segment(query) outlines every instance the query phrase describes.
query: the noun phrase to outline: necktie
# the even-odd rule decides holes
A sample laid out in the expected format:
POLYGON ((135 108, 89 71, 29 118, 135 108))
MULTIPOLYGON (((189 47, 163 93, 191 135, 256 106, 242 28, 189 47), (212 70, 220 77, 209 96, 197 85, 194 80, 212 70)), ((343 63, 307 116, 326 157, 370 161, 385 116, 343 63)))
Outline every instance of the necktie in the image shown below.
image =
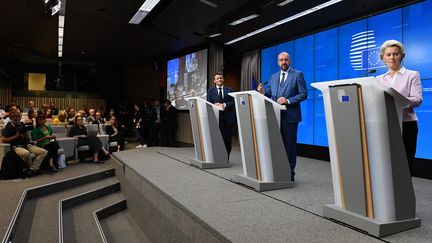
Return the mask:
POLYGON ((277 91, 277 96, 279 97, 281 96, 280 92, 282 92, 282 87, 284 83, 285 76, 285 72, 283 72, 282 75, 281 79, 279 83, 279 85, 277 91))
POLYGON ((283 72, 282 75, 280 82, 280 85, 283 85, 285 78, 285 74, 287 73, 283 72))
POLYGON ((219 103, 223 103, 223 100, 222 89, 220 86, 218 89, 219 91, 219 95, 218 93, 219 97, 219 103))

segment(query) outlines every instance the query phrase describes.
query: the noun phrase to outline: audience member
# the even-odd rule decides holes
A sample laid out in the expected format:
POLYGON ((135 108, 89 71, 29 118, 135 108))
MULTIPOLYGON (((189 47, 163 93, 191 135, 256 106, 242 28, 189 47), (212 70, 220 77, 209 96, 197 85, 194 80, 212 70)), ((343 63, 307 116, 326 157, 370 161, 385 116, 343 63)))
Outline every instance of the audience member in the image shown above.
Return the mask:
MULTIPOLYGON (((86 128, 83 124, 83 120, 84 118, 80 116, 75 116, 74 121, 74 125, 70 130, 68 136, 71 137, 76 137, 78 138, 78 142, 77 146, 82 146, 86 145, 89 146, 90 150, 93 154, 93 162, 96 163, 103 163, 99 158, 99 152, 101 152, 102 151, 105 155, 109 157, 109 152, 104 148, 103 148, 101 143, 99 139, 95 136, 87 136, 87 132, 86 128)), ((79 159, 82 160, 84 159, 79 159)))
POLYGON ((95 115, 95 108, 94 110, 93 108, 89 110, 89 114, 86 118, 87 123, 91 123, 96 120, 95 115))
POLYGON ((50 107, 52 115, 57 115, 59 114, 59 110, 56 106, 55 102, 53 101, 51 101, 50 104, 49 109, 50 107))
POLYGON ((56 138, 50 126, 46 125, 46 121, 44 115, 38 115, 36 119, 36 127, 31 133, 32 140, 36 142, 38 147, 42 148, 49 152, 45 158, 46 162, 48 159, 49 165, 47 166, 42 164, 41 168, 46 168, 52 172, 57 172, 58 170, 57 162, 59 145, 57 141, 55 140, 56 138))
POLYGON ((124 149, 124 129, 123 127, 118 125, 116 117, 113 115, 110 120, 108 126, 106 126, 106 134, 109 135, 109 141, 112 142, 117 142, 117 151, 120 151, 124 149))
POLYGON ((59 112, 57 117, 53 119, 53 124, 58 125, 67 125, 66 113, 67 112, 63 110, 59 112))
POLYGON ((28 106, 24 108, 24 112, 28 112, 29 110, 33 110, 37 111, 38 109, 36 108, 33 100, 29 100, 27 105, 28 106))
POLYGON ((33 145, 29 143, 29 139, 26 135, 27 132, 35 128, 32 126, 25 126, 24 123, 20 122, 21 116, 19 110, 15 109, 10 112, 11 123, 10 121, 5 127, 2 142, 5 143, 9 143, 18 156, 22 158, 26 164, 29 170, 27 170, 24 172, 30 176, 34 174, 41 174, 40 167, 42 162, 47 154, 47 151, 43 149, 33 145), (36 154, 36 158, 32 161, 30 153, 36 154))

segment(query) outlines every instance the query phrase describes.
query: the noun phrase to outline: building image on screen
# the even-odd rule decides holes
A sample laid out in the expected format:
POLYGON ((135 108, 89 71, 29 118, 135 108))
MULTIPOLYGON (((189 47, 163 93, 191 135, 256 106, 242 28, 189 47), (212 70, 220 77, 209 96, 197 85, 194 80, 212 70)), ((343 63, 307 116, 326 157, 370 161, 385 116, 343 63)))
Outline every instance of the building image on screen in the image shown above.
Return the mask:
POLYGON ((206 100, 207 84, 207 48, 181 57, 169 60, 167 64, 167 97, 178 110, 187 110, 188 108, 187 103, 185 99, 191 97, 200 97, 206 100))

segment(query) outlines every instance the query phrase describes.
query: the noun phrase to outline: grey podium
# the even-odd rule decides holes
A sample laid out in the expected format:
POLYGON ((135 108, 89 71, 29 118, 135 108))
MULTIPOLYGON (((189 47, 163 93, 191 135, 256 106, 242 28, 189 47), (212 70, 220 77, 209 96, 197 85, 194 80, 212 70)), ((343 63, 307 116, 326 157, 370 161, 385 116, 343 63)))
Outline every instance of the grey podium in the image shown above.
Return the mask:
POLYGON ((199 97, 192 97, 186 99, 188 103, 189 109, 194 142, 195 154, 195 158, 189 160, 191 164, 203 169, 220 168, 229 167, 227 151, 219 128, 219 108, 213 104, 199 97))
POLYGON ((291 180, 291 170, 280 131, 280 112, 287 108, 279 104, 259 93, 255 91, 246 91, 242 92, 235 92, 228 94, 234 97, 236 110, 243 169, 243 174, 235 175, 235 181, 253 188, 258 191, 278 189, 293 187, 294 183, 291 180))
POLYGON ((334 197, 334 204, 324 206, 323 213, 325 217, 332 218, 365 231, 374 236, 381 237, 420 226, 421 221, 416 216, 416 201, 404 147, 401 132, 402 119, 401 114, 402 108, 410 104, 410 101, 393 89, 385 87, 374 77, 341 80, 328 82, 313 83, 312 86, 322 91, 323 95, 330 154, 334 197))

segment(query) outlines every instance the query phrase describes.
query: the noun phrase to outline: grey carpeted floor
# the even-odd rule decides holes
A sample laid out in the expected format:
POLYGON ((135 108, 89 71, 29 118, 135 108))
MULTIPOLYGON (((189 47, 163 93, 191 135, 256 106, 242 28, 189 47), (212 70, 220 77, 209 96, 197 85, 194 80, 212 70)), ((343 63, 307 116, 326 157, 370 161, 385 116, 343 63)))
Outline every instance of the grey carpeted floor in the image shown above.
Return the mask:
POLYGON ((49 174, 44 174, 24 180, 0 180, 0 190, 1 194, 0 199, 0 214, 2 215, 0 218, 0 236, 3 238, 15 211, 21 197, 21 196, 25 189, 74 177, 113 168, 113 160, 111 159, 102 164, 80 163, 72 164, 57 173, 49 174))
POLYGON ((117 213, 101 221, 101 225, 104 231, 104 233, 108 242, 117 242, 140 243, 144 243, 151 242, 147 237, 143 231, 139 228, 129 210, 124 210, 117 213))
MULTIPOLYGON (((249 200, 254 206, 256 210, 265 210, 257 205, 268 203, 281 204, 276 206, 281 208, 288 217, 300 222, 317 236, 321 230, 331 226, 327 235, 331 241, 376 241, 376 239, 322 218, 322 205, 333 203, 333 193, 330 166, 328 162, 299 157, 296 172, 296 184, 295 188, 258 193, 244 187, 237 193, 243 193, 244 189, 251 192, 248 198, 243 198, 238 200, 249 200), (330 235, 337 233, 336 237, 330 235)), ((182 197, 177 191, 180 183, 170 184, 169 179, 179 174, 182 181, 189 181, 183 186, 187 187, 194 183, 205 184, 204 179, 205 174, 220 179, 215 182, 219 186, 222 180, 231 181, 234 176, 242 173, 242 169, 239 150, 235 148, 231 155, 231 168, 213 169, 200 172, 202 177, 194 175, 190 170, 200 170, 185 165, 194 154, 193 148, 170 148, 156 147, 122 152, 117 155, 136 170, 140 170, 151 182, 161 186, 167 186, 167 191, 172 195, 182 197), (156 154, 171 157, 171 162, 162 163, 156 154), (165 175, 160 173, 162 168, 167 170, 165 175), (157 169, 152 167, 159 165, 163 167, 157 169), (152 160, 159 160, 155 165, 152 160), (192 178, 188 173, 192 173, 192 178)), ((396 234, 383 238, 383 240, 393 242, 431 242, 432 236, 432 210, 430 210, 432 199, 432 181, 413 177, 413 182, 417 200, 417 217, 422 218, 422 227, 396 234)), ((279 216, 274 214, 274 218, 268 214, 264 222, 270 224, 284 224, 284 222, 278 222, 279 216)), ((208 189, 201 192, 190 190, 190 194, 199 193, 199 198, 209 197, 205 191, 212 191, 212 185, 207 185, 208 189)), ((300 227, 291 233, 298 233, 302 226, 295 226, 300 227)), ((244 213, 238 212, 238 217, 242 217, 244 213)), ((188 190, 179 191, 187 194, 188 190)), ((231 186, 225 190, 232 190, 231 186)))

